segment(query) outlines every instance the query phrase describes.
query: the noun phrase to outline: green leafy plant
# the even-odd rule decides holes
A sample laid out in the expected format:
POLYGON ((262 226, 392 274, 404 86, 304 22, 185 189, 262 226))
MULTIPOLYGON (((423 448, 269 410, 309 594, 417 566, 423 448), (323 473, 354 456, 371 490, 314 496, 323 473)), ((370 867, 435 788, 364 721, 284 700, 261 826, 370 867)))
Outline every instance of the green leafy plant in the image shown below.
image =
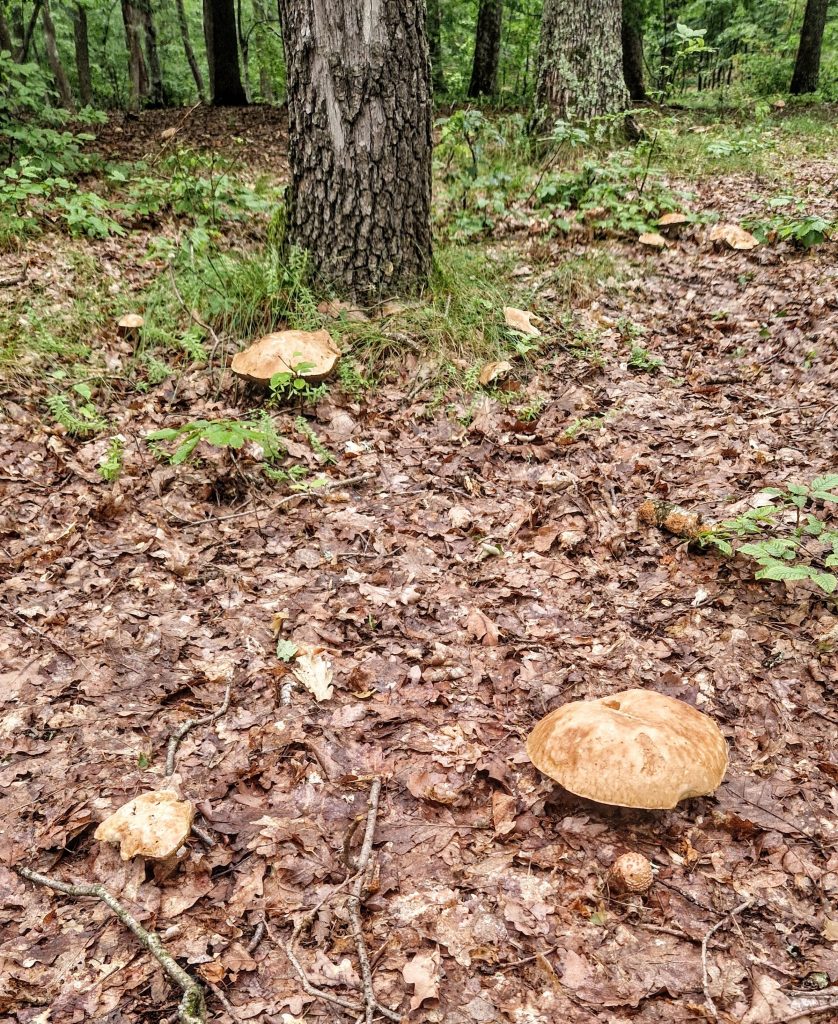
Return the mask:
POLYGON ((659 358, 652 355, 645 347, 638 345, 632 346, 627 364, 628 368, 636 372, 657 373, 663 365, 663 361, 659 358))
POLYGON ((260 446, 267 460, 275 458, 283 452, 280 438, 269 416, 263 415, 260 419, 243 421, 230 419, 210 421, 206 420, 196 420, 175 428, 165 428, 146 434, 146 440, 153 443, 155 450, 160 450, 172 465, 178 465, 187 461, 202 441, 221 449, 241 449, 246 442, 252 442, 260 446), (157 442, 175 442, 174 450, 170 453, 158 448, 157 442))
POLYGON ((767 205, 778 212, 767 218, 747 220, 746 225, 760 241, 788 241, 802 248, 809 248, 827 241, 834 227, 833 223, 817 214, 807 213, 804 201, 794 196, 783 195, 772 198, 767 205))
POLYGON ((276 648, 276 655, 279 660, 285 663, 291 662, 296 656, 299 650, 298 646, 291 641, 280 637, 277 639, 276 648))
POLYGON ((303 416, 297 416, 294 422, 295 428, 306 437, 313 451, 324 464, 334 464, 336 460, 333 454, 322 443, 314 430, 303 416))
POLYGON ((270 378, 269 387, 272 401, 277 402, 296 400, 302 406, 306 404, 315 404, 328 393, 328 385, 324 383, 313 385, 303 375, 314 368, 314 363, 302 362, 294 365, 290 371, 283 371, 275 374, 270 378))
POLYGON ((110 440, 106 451, 98 467, 99 476, 106 482, 112 482, 118 479, 122 471, 124 456, 125 438, 121 435, 115 435, 110 440))
POLYGON ((46 403, 54 419, 71 435, 79 437, 88 437, 107 429, 108 421, 102 417, 92 400, 92 391, 86 383, 80 382, 71 386, 72 394, 66 393, 52 395, 46 398, 46 403))

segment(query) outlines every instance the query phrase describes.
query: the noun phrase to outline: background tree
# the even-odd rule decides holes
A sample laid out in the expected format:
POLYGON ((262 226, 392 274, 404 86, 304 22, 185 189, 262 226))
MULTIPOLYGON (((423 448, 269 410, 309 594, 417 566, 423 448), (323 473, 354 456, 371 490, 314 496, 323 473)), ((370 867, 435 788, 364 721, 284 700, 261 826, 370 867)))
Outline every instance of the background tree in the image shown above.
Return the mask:
POLYGON ((819 82, 822 45, 829 0, 807 0, 793 76, 790 87, 791 94, 803 94, 817 91, 819 82))
POLYGON ((193 49, 184 2, 184 0, 176 0, 176 9, 178 25, 185 56, 196 86, 198 97, 201 102, 206 102, 206 97, 203 77, 193 49))
POLYGON ((362 9, 354 0, 278 0, 286 55, 292 179, 288 199, 288 241, 309 251, 320 276, 342 292, 364 299, 375 294, 401 292, 425 283, 431 260, 430 198, 431 194, 431 96, 424 0, 390 0, 362 9))
POLYGON ((643 10, 642 0, 622 0, 622 23, 621 27, 623 72, 624 80, 632 103, 645 103, 648 98, 644 83, 643 62, 644 58, 643 49, 642 24, 643 10))
POLYGON ((439 0, 427 0, 427 15, 426 28, 432 72, 432 85, 435 93, 443 93, 445 89, 445 79, 442 61, 441 24, 439 0))
POLYGON ((496 90, 500 50, 503 9, 503 0, 480 0, 476 26, 474 54, 471 77, 468 92, 470 99, 485 95, 492 96, 496 90))
POLYGON ((620 0, 545 0, 541 26, 536 93, 536 105, 539 110, 551 111, 566 120, 583 120, 618 112, 626 107, 628 98, 623 78, 621 35, 622 11, 620 0))
POLYGON ((165 105, 165 98, 162 72, 158 49, 157 34, 150 0, 137 0, 137 8, 143 31, 149 80, 148 85, 148 104, 153 107, 161 107, 165 105))
POLYGON ((149 90, 148 79, 148 73, 144 58, 141 40, 142 36, 142 29, 139 10, 136 5, 129 0, 122 0, 121 6, 128 58, 129 78, 129 94, 128 109, 134 111, 138 111, 149 90))
POLYGON ((234 0, 204 0, 204 24, 212 103, 217 106, 242 106, 248 104, 240 72, 237 30, 234 0))
POLYGON ((89 38, 87 11, 83 3, 75 3, 72 12, 76 66, 79 83, 79 95, 83 106, 89 106, 93 104, 93 94, 90 63, 89 38))
POLYGON ((62 106, 70 110, 74 110, 74 102, 71 87, 58 51, 54 26, 48 0, 42 0, 41 11, 44 32, 45 46, 49 65, 53 75, 60 98, 62 106))

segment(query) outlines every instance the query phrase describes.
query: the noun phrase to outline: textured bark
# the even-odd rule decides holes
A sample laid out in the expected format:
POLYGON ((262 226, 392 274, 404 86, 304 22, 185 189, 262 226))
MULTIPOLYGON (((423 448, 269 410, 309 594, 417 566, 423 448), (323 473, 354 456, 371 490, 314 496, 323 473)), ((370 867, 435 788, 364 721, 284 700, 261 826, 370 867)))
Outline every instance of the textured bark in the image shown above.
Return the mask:
POLYGON ((826 19, 828 0, 807 0, 794 72, 790 87, 790 93, 799 95, 816 91, 818 87, 822 44, 826 19))
POLYGON ((211 103, 216 106, 243 106, 248 104, 240 73, 238 45, 234 0, 204 0, 204 24, 210 79, 211 103))
POLYGON ((141 42, 141 30, 139 13, 131 0, 122 0, 121 5, 129 64, 129 96, 128 109, 135 112, 139 110, 142 103, 148 93, 148 75, 143 54, 141 42))
POLYGON ((622 73, 621 20, 621 0, 545 0, 542 19, 536 92, 536 104, 539 109, 549 111, 563 119, 587 121, 595 117, 615 113, 625 109, 628 99, 622 73))
POLYGON ((410 290, 425 282, 431 261, 430 201, 431 189, 431 97, 424 0, 300 0, 278 0, 286 55, 292 180, 289 191, 288 220, 289 241, 309 251, 319 276, 342 292, 362 300, 377 294, 410 290))
MULTIPOLYGON (((275 97, 272 78, 264 55, 260 53, 259 68, 259 96, 262 101, 268 103, 272 103, 275 97)), ((254 16, 258 22, 267 23, 267 15, 261 0, 253 0, 253 8, 254 16)))
POLYGON ((157 108, 165 106, 165 94, 157 41, 157 35, 151 5, 151 0, 138 0, 137 7, 144 32, 145 50, 149 75, 149 82, 148 101, 150 106, 157 108))
POLYGON ((433 91, 442 94, 445 90, 445 80, 442 62, 441 27, 439 0, 427 0, 426 17, 426 27, 431 65, 433 91))
POLYGON ((200 101, 206 103, 206 97, 203 77, 192 46, 184 4, 184 0, 176 0, 176 6, 179 28, 186 58, 193 76, 200 101))
POLYGON ((16 58, 17 63, 25 63, 28 57, 28 53, 40 11, 42 0, 35 0, 29 20, 24 29, 23 26, 23 10, 21 5, 14 9, 14 19, 16 26, 20 31, 16 33, 21 40, 21 43, 16 58))
POLYGON ((624 79, 632 103, 645 103, 648 98, 645 88, 643 70, 643 41, 640 26, 640 18, 636 3, 631 0, 622 0, 622 54, 624 79))
POLYGON ((237 36, 240 48, 241 64, 241 74, 243 87, 247 101, 250 102, 249 73, 249 38, 243 31, 242 8, 242 0, 236 0, 236 14, 237 36))
POLYGON ((2 0, 0 0, 0 51, 5 51, 9 53, 13 53, 13 48, 10 31, 8 25, 2 5, 2 0))
POLYGON ((82 106, 92 106, 93 98, 90 64, 88 25, 86 8, 81 4, 76 3, 73 12, 73 24, 76 64, 79 83, 79 93, 82 106))
POLYGON ((54 25, 52 19, 48 0, 43 0, 41 11, 47 57, 58 91, 62 106, 71 111, 75 109, 72 92, 66 72, 61 61, 56 42, 54 25))
POLYGON ((471 78, 468 93, 469 97, 474 98, 484 95, 493 95, 496 90, 497 75, 500 51, 503 5, 502 0, 480 0, 476 28, 474 53, 471 78))

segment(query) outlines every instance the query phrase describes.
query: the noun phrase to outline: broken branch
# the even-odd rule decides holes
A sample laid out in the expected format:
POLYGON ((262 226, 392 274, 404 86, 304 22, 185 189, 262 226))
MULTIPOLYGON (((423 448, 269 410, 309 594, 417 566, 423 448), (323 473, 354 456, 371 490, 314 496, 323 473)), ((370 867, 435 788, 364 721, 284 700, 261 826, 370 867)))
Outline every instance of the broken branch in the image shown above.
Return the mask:
POLYGON ((177 750, 180 742, 191 730, 197 727, 211 724, 226 713, 229 707, 231 692, 231 684, 227 684, 223 704, 214 712, 200 718, 187 720, 171 736, 168 744, 165 775, 167 778, 174 774, 177 750))

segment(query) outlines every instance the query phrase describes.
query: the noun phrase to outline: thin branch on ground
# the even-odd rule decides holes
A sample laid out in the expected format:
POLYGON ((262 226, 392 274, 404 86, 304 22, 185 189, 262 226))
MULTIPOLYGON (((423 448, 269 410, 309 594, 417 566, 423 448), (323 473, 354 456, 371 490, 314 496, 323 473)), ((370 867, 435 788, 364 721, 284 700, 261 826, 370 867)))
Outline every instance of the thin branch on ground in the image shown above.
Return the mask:
POLYGON ((252 955, 258 947, 264 937, 266 930, 266 923, 263 915, 258 923, 250 940, 246 948, 247 954, 252 955))
POLYGON ((152 158, 149 165, 154 166, 166 150, 174 141, 177 137, 181 129, 194 110, 201 106, 200 100, 186 111, 174 127, 174 129, 167 137, 165 141, 153 158, 152 158))
POLYGON ((704 936, 701 943, 702 983, 706 1006, 713 1018, 718 1018, 718 1011, 709 992, 709 978, 707 960, 708 943, 714 934, 726 925, 734 921, 737 916, 753 905, 754 899, 750 898, 737 906, 707 931, 704 936))
POLYGON ((197 727, 211 724, 226 713, 229 707, 232 684, 228 683, 223 703, 216 711, 197 719, 190 719, 183 723, 171 736, 168 744, 165 775, 167 778, 174 774, 176 763, 176 754, 180 742, 191 730, 197 727))
POLYGON ((183 992, 177 1015, 182 1024, 206 1024, 206 1013, 204 992, 200 984, 185 971, 166 950, 157 934, 144 928, 122 904, 102 884, 70 884, 23 867, 16 867, 17 873, 28 880, 74 898, 93 897, 103 901, 115 915, 134 935, 143 947, 155 957, 167 975, 183 992))

